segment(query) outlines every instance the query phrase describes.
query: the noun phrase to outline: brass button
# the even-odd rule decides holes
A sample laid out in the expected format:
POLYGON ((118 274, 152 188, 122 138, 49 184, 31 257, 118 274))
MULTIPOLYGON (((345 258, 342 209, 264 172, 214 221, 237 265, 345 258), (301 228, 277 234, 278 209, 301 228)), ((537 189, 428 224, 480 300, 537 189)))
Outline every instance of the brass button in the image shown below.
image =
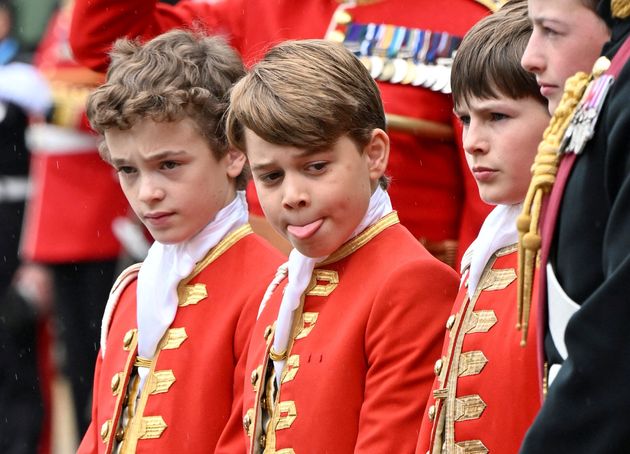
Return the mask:
POLYGON ((243 426, 246 431, 249 432, 249 430, 251 423, 251 417, 247 413, 243 418, 243 426))
POLYGON ((436 410, 435 405, 431 405, 428 410, 428 416, 430 421, 433 421, 435 417, 436 413, 436 410))
POLYGON ((446 323, 446 328, 449 330, 451 330, 454 325, 456 317, 454 316, 456 315, 450 315, 446 323))
POLYGON ((110 421, 108 420, 104 422, 101 427, 100 434, 103 441, 104 442, 106 442, 108 436, 110 431, 110 421))
POLYGON ((120 373, 117 373, 112 376, 111 383, 111 389, 114 395, 118 394, 120 390, 119 388, 121 383, 121 378, 120 373))
POLYGON ((259 438, 259 443, 260 447, 264 449, 266 445, 266 438, 265 434, 261 434, 259 438))
POLYGON ((443 361, 440 357, 435 363, 434 368, 434 372, 436 376, 439 375, 442 369, 443 365, 443 361))
POLYGON ((343 43, 345 39, 345 34, 342 32, 338 30, 334 30, 332 31, 326 35, 326 39, 337 43, 343 43))
POLYGON ((272 328, 271 326, 267 326, 264 331, 264 339, 267 340, 271 334, 272 332, 272 328))
POLYGON ((334 21, 341 25, 345 25, 351 22, 352 21, 352 17, 347 11, 343 10, 338 10, 333 14, 334 21))
POLYGON ((123 341, 123 345, 125 349, 129 349, 132 342, 134 338, 135 332, 134 328, 131 330, 127 331, 127 332, 124 337, 123 341))
POLYGON ((117 442, 121 442, 124 438, 124 433, 125 435, 124 428, 123 429, 122 427, 118 429, 116 433, 116 440, 117 442))
POLYGON ((256 369, 252 371, 251 376, 251 384, 254 386, 256 386, 258 381, 259 376, 258 371, 257 369, 256 369))
POLYGON ((600 56, 596 61, 593 67, 592 72, 595 77, 599 77, 600 76, 609 69, 611 65, 611 61, 607 58, 603 56, 600 56))

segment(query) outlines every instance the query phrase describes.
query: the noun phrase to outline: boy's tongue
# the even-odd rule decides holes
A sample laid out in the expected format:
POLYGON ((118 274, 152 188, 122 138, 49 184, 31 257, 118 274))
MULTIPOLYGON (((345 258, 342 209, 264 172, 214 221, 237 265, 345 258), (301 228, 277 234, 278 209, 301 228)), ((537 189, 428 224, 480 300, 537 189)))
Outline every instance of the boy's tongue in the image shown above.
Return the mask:
POLYGON ((299 239, 305 239, 313 235, 319 228, 323 222, 321 218, 308 224, 302 226, 290 225, 287 226, 287 230, 290 234, 299 239))

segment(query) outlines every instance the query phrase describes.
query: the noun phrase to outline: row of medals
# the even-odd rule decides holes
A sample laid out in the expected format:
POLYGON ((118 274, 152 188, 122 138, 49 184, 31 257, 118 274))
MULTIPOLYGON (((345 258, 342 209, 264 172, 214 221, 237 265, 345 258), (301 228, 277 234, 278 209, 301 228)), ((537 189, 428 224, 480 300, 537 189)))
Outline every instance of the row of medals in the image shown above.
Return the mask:
POLYGON ((404 59, 400 58, 390 59, 372 55, 374 56, 360 56, 359 59, 369 71, 372 77, 376 80, 390 83, 425 87, 433 91, 437 91, 448 94, 451 93, 451 85, 450 80, 452 59, 437 59, 435 64, 415 62, 411 59, 404 59))
MULTIPOLYGON (((453 55, 437 57, 432 61, 425 61, 417 55, 410 56, 406 58, 400 57, 403 44, 401 40, 393 53, 388 56, 378 54, 384 54, 383 49, 389 47, 392 43, 378 43, 375 51, 363 52, 358 49, 362 46, 356 42, 349 42, 347 34, 340 31, 336 28, 345 26, 346 30, 353 25, 365 30, 368 26, 357 24, 352 24, 352 19, 348 11, 337 11, 333 17, 332 21, 335 26, 328 35, 328 39, 344 44, 350 51, 354 53, 368 70, 374 79, 383 82, 424 87, 436 92, 451 93, 450 77, 453 55)), ((401 32, 407 29, 390 25, 382 25, 370 24, 369 27, 394 29, 401 32)), ((445 33, 438 33, 444 38, 449 36, 445 33)), ((369 36, 373 40, 378 40, 377 36, 369 36)))

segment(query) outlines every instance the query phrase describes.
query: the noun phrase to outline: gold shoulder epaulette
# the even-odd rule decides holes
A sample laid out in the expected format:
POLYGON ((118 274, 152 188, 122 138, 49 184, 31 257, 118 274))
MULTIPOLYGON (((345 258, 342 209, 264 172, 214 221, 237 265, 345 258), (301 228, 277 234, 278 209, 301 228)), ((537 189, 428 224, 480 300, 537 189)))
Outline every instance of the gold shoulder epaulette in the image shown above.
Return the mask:
POLYGON ((509 0, 474 0, 477 2, 483 5, 488 8, 491 12, 495 12, 505 4, 509 0))
POLYGON ((550 193, 555 180, 560 158, 559 150, 566 130, 574 114, 576 108, 591 78, 588 74, 579 72, 566 80, 563 96, 550 121, 549 125, 544 132, 543 139, 539 145, 532 169, 532 177, 524 203, 522 212, 517 221, 517 229, 519 234, 518 249, 517 322, 517 329, 522 330, 521 346, 526 344, 532 296, 534 275, 542 240, 540 234, 540 216, 544 196, 550 193))

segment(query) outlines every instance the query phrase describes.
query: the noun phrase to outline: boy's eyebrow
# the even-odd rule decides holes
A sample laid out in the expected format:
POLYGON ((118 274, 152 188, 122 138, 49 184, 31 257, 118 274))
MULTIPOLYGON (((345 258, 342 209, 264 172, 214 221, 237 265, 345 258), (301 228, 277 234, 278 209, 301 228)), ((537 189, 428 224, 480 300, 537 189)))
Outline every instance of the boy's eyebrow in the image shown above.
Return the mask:
POLYGON ((275 165, 271 162, 264 162, 260 164, 253 165, 252 166, 250 162, 252 172, 259 171, 263 171, 268 169, 274 166, 275 165))
MULTIPOLYGON (((255 165, 250 162, 250 167, 251 171, 263 171, 270 168, 274 167, 276 165, 271 161, 263 162, 255 165)), ((295 153, 295 158, 302 158, 307 157, 319 153, 323 153, 328 150, 314 150, 302 149, 295 153)))
MULTIPOLYGON (((141 160, 145 161, 158 161, 176 158, 186 154, 186 150, 168 150, 164 151, 161 151, 157 153, 148 155, 141 160)), ((110 158, 109 162, 113 166, 117 167, 128 164, 129 160, 125 158, 110 158)))
POLYGON ((147 161, 152 161, 161 160, 179 157, 186 154, 186 150, 165 150, 154 154, 150 154, 144 159, 147 161))
POLYGON ((560 25, 563 23, 561 20, 544 16, 532 17, 530 15, 530 20, 532 23, 540 26, 543 22, 555 24, 560 25))
POLYGON ((468 106, 468 113, 473 112, 477 112, 481 113, 490 112, 496 110, 502 110, 509 109, 509 106, 504 104, 506 103, 501 100, 492 98, 493 99, 485 99, 473 104, 472 106, 468 106))
POLYGON ((456 108, 453 108, 453 114, 458 117, 460 117, 465 114, 464 113, 463 111, 456 108))

